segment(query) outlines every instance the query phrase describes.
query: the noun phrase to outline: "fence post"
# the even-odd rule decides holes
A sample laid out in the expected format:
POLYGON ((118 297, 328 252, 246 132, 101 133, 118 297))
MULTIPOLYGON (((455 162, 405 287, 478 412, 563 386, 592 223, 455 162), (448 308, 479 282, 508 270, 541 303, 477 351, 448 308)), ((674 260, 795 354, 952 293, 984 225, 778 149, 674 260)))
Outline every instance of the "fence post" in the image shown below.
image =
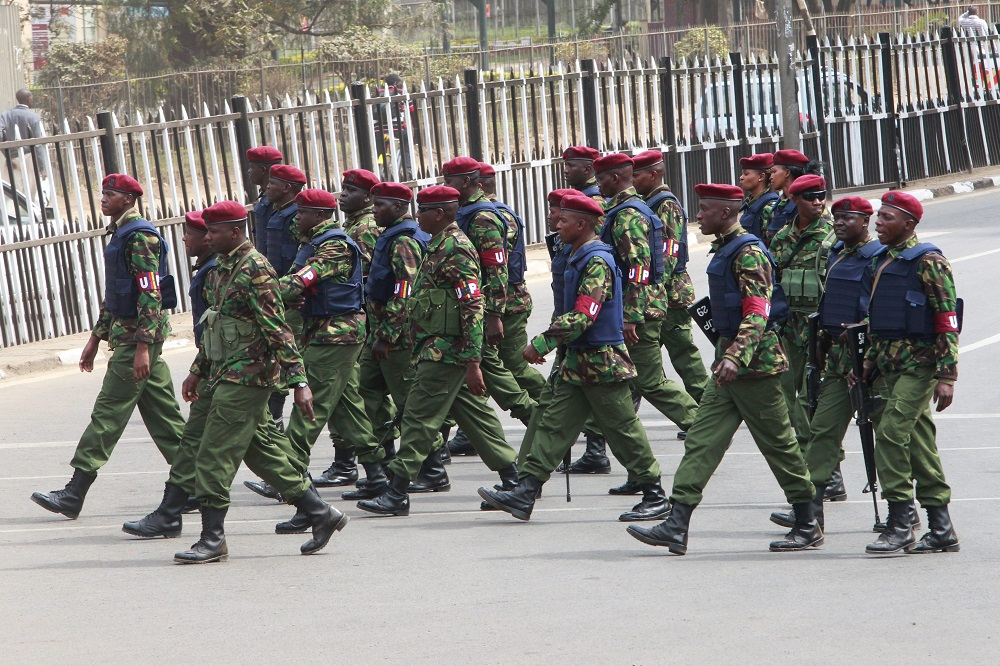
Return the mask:
POLYGON ((819 145, 822 145, 822 140, 825 130, 825 109, 824 88, 822 80, 823 73, 821 67, 819 59, 820 54, 819 52, 818 37, 814 34, 806 36, 807 49, 810 55, 812 62, 811 69, 812 73, 813 93, 816 105, 817 117, 815 120, 817 131, 820 137, 819 145))
POLYGON ((741 53, 737 52, 732 52, 728 55, 733 68, 734 98, 734 109, 737 133, 737 138, 743 147, 747 145, 747 123, 745 94, 744 83, 744 67, 741 53))
POLYGON ((121 169, 118 160, 118 156, 117 149, 115 145, 115 130, 111 112, 107 111, 97 112, 97 122, 98 128, 104 130, 104 134, 100 135, 100 142, 104 174, 120 173, 121 169))
POLYGON ((356 104, 352 109, 353 118, 357 140, 358 162, 361 168, 374 171, 375 164, 370 142, 366 139, 374 130, 372 124, 368 122, 365 111, 367 96, 367 86, 360 82, 350 84, 350 92, 351 98, 356 104))
POLYGON ((248 116, 248 99, 242 95, 237 95, 231 98, 231 105, 234 112, 240 114, 234 124, 237 143, 239 153, 238 158, 241 171, 243 175, 242 179, 247 202, 253 202, 257 197, 258 193, 254 191, 254 187, 249 181, 246 175, 249 169, 249 163, 246 152, 251 148, 251 131, 248 116))
MULTIPOLYGON (((941 26, 940 31, 941 46, 948 96, 947 102, 948 106, 955 106, 956 110, 948 110, 944 114, 957 113, 960 120, 962 154, 966 161, 966 170, 971 170, 973 166, 968 139, 968 132, 965 114, 965 110, 961 107, 962 101, 969 101, 963 99, 960 80, 960 76, 953 31, 950 26, 941 26)), ((945 123, 947 137, 947 123, 945 123)))
POLYGON ((888 172, 890 182, 894 182, 896 189, 900 188, 904 185, 902 164, 903 158, 900 145, 898 119, 896 112, 890 33, 881 31, 878 36, 881 47, 882 63, 882 69, 881 73, 882 87, 881 93, 883 109, 887 115, 883 122, 882 132, 883 142, 887 139, 891 140, 892 149, 891 154, 895 157, 890 162, 888 172))
POLYGON ((659 80, 662 126, 664 141, 669 146, 676 146, 677 141, 676 134, 676 122, 672 84, 672 62, 669 56, 661 56, 659 61, 660 67, 659 80))
POLYGON ((478 87, 478 79, 479 71, 475 68, 465 68, 464 73, 464 80, 466 88, 466 123, 469 136, 469 156, 478 161, 482 161, 484 157, 481 117, 481 106, 480 91, 478 87))
POLYGON ((581 81, 583 100, 583 119, 586 143, 589 147, 598 148, 599 144, 599 129, 597 111, 597 103, 596 78, 595 73, 596 67, 594 59, 586 59, 579 62, 583 74, 581 81))

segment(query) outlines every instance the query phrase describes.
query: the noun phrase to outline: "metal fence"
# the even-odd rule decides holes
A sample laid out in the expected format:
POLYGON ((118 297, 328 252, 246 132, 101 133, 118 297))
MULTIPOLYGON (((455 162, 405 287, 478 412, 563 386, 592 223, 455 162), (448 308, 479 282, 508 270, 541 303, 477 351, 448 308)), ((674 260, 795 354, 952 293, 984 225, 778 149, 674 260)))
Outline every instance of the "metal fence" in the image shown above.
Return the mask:
MULTIPOLYGON (((143 213, 161 229, 170 246, 170 268, 184 288, 189 277, 181 239, 182 214, 225 198, 251 203, 257 195, 244 179, 246 148, 271 144, 306 172, 310 185, 338 192, 344 170, 361 166, 418 188, 437 182, 440 163, 464 153, 496 165, 500 197, 516 208, 525 219, 529 243, 543 239, 547 191, 562 184, 561 151, 568 145, 587 144, 604 151, 663 150, 671 186, 685 203, 694 201, 693 186, 700 182, 735 182, 740 156, 781 147, 779 70, 775 60, 733 53, 726 58, 675 62, 670 59, 584 60, 543 72, 466 70, 465 75, 389 96, 355 83, 341 96, 333 93, 253 100, 239 96, 213 110, 205 103, 168 120, 163 112, 125 117, 107 111, 74 126, 64 122, 59 135, 0 142, 0 175, 5 195, 0 201, 0 341, 6 346, 87 330, 96 318, 101 300, 105 220, 100 215, 100 183, 106 172, 127 171, 144 186, 143 213)), ((956 36, 946 28, 939 34, 852 40, 811 40, 796 68, 804 152, 825 163, 832 190, 895 183, 1000 163, 1000 36, 956 36)))

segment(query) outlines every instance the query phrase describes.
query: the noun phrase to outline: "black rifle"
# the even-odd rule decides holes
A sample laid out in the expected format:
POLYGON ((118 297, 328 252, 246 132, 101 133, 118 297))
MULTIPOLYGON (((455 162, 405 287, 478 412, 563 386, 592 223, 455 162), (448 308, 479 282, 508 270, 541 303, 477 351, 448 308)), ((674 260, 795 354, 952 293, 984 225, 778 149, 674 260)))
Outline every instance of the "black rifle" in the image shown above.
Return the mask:
MULTIPOLYGON (((877 494, 878 490, 878 483, 875 459, 875 437, 871 414, 875 410, 879 397, 871 395, 869 383, 863 379, 865 354, 867 343, 867 324, 854 324, 846 328, 852 370, 856 380, 850 391, 852 406, 856 414, 856 424, 859 430, 867 477, 867 485, 863 493, 872 493, 876 523, 880 522, 877 494)), ((873 381, 878 370, 874 370, 868 381, 873 381)))
POLYGON ((713 324, 710 299, 706 296, 696 302, 687 308, 688 313, 714 346, 716 345, 720 337, 713 324))
POLYGON ((818 403, 822 371, 817 347, 820 313, 813 313, 807 316, 807 359, 805 372, 807 399, 807 413, 810 419, 814 416, 818 403))

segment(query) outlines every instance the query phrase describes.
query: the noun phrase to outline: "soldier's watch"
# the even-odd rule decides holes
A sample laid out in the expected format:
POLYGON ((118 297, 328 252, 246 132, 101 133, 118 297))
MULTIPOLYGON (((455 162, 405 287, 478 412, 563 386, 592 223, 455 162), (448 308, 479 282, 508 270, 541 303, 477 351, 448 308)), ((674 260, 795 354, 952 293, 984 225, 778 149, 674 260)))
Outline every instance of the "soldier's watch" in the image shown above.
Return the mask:
POLYGON ((308 388, 308 383, 306 382, 299 382, 294 385, 294 388, 300 389, 304 388, 308 388))

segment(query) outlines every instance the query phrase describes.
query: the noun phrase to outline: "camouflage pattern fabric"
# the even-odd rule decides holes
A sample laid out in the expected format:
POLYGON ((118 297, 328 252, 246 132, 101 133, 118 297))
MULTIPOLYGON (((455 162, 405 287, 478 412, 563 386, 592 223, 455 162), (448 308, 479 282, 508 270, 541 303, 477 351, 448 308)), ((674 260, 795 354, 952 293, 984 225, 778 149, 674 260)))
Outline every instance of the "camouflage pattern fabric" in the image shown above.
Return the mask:
MULTIPOLYGON (((483 303, 486 314, 503 316, 507 299, 507 288, 508 275, 505 240, 508 227, 502 218, 486 212, 480 212, 469 226, 468 238, 474 247, 482 275, 481 289, 483 298, 483 303), (504 263, 495 265, 483 265, 482 258, 496 253, 500 249, 504 254, 504 263)), ((463 207, 487 200, 485 195, 480 189, 463 207)))
MULTIPOLYGON (((531 313, 533 304, 525 282, 519 285, 508 285, 504 312, 506 314, 531 313)), ((500 211, 500 215, 507 227, 506 235, 507 247, 512 250, 517 242, 520 229, 515 219, 504 211, 500 211)), ((487 195, 487 199, 492 202, 496 202, 498 198, 494 195, 487 195)))
POLYGON ((363 272, 366 276, 369 272, 374 248, 381 231, 374 219, 373 207, 369 206, 353 213, 347 215, 344 230, 358 246, 361 251, 363 266, 363 272))
MULTIPOLYGON (((643 283, 641 276, 648 275, 651 270, 652 257, 649 242, 649 226, 645 218, 633 208, 625 208, 615 216, 611 233, 612 244, 622 267, 624 287, 623 295, 624 309, 624 322, 638 324, 646 320, 663 320, 666 315, 666 305, 663 284, 643 283), (635 274, 637 279, 629 279, 628 274, 635 274)), ((632 199, 641 199, 634 188, 630 187, 602 204, 605 211, 632 199)))
MULTIPOLYGON (((407 301, 412 293, 423 254, 423 249, 418 242, 408 235, 403 234, 397 237, 392 246, 390 259, 393 272, 396 279, 396 289, 392 298, 385 304, 372 301, 367 302, 369 329, 372 335, 368 338, 371 343, 376 337, 397 349, 408 349, 413 345, 407 322, 407 301)), ((405 216, 396 220, 386 228, 392 228, 409 217, 405 216)))
MULTIPOLYGON (((678 261, 678 257, 665 252, 664 257, 664 288, 666 295, 667 307, 671 309, 685 308, 694 303, 695 297, 694 287, 689 274, 685 271, 681 273, 673 273, 678 261)), ((663 201, 656 212, 663 222, 663 240, 665 244, 671 241, 677 243, 685 243, 688 239, 681 237, 684 233, 684 223, 683 212, 677 202, 668 198, 663 201)), ((661 185, 644 197, 647 201, 663 191, 670 191, 666 185, 661 185)))
MULTIPOLYGON (((778 231, 771 241, 769 248, 773 257, 779 268, 779 281, 782 270, 796 270, 815 271, 820 281, 825 279, 827 262, 831 249, 836 240, 832 227, 833 219, 828 208, 821 218, 800 231, 796 226, 796 221, 778 231), (801 241, 805 241, 802 247, 796 254, 795 250, 801 241)), ((804 349, 808 338, 808 315, 816 310, 816 307, 803 308, 794 306, 793 300, 790 296, 790 315, 782 325, 782 334, 791 343, 804 349)))

